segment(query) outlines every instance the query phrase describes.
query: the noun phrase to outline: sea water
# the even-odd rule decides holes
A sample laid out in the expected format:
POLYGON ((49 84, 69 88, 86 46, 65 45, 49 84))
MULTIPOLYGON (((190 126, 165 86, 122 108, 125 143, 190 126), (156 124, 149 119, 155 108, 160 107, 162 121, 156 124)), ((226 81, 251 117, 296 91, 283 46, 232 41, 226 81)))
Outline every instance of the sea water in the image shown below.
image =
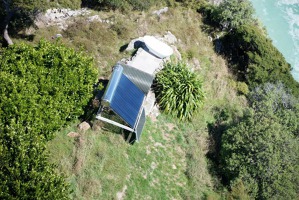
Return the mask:
POLYGON ((252 3, 256 13, 256 17, 260 20, 265 27, 269 36, 272 40, 274 45, 283 55, 288 63, 290 63, 292 67, 292 74, 295 80, 299 82, 299 0, 250 0, 252 3))

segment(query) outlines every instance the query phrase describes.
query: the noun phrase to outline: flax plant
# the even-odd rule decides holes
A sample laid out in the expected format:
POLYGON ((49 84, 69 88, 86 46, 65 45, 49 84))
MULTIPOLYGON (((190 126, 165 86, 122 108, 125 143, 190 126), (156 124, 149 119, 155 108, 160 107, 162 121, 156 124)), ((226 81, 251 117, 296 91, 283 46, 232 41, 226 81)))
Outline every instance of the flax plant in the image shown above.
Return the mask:
POLYGON ((163 69, 157 74, 155 88, 159 105, 162 110, 166 113, 172 114, 177 117, 181 120, 191 120, 193 115, 199 108, 202 105, 204 97, 204 93, 202 89, 202 83, 196 74, 189 69, 186 63, 182 61, 178 62, 171 61, 166 63, 163 69))

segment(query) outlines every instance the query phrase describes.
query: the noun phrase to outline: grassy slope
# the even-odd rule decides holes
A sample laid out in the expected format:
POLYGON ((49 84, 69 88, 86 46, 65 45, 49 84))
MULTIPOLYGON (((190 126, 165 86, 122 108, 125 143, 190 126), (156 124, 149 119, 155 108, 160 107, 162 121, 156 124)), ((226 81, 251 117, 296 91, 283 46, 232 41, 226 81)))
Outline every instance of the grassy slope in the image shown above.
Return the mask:
MULTIPOLYGON (((212 194, 218 184, 217 178, 213 177, 206 156, 211 144, 207 123, 214 122, 215 108, 225 107, 237 110, 246 105, 245 98, 236 94, 235 89, 231 86, 232 78, 228 71, 225 61, 214 52, 212 44, 201 29, 201 16, 193 11, 180 8, 170 8, 168 12, 160 17, 152 15, 150 11, 146 13, 131 13, 126 16, 117 12, 98 12, 102 19, 110 19, 116 22, 113 26, 108 24, 94 23, 89 24, 80 22, 79 26, 72 26, 61 34, 65 35, 61 42, 73 47, 85 50, 96 58, 100 76, 108 77, 114 63, 124 57, 128 58, 131 53, 120 53, 118 49, 132 39, 146 34, 161 35, 170 30, 180 41, 175 45, 203 80, 206 94, 206 103, 190 123, 181 123, 170 117, 162 114, 157 120, 147 119, 141 142, 133 145, 127 144, 121 136, 121 130, 101 129, 90 130, 76 139, 65 136, 68 132, 77 130, 75 125, 66 128, 57 133, 57 137, 49 143, 50 160, 57 165, 57 170, 66 176, 73 190, 72 199, 110 199, 120 197, 127 199, 200 199, 212 194)), ((49 38, 59 32, 54 27, 37 30, 33 43, 43 37, 49 38)))

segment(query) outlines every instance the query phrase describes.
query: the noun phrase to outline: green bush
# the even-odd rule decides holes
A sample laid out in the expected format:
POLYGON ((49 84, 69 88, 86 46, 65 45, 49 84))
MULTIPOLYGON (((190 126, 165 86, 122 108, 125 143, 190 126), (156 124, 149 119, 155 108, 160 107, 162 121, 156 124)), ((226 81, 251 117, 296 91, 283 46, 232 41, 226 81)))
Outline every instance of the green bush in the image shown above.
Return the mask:
POLYGON ((55 172, 55 168, 47 162, 47 156, 45 153, 45 142, 53 137, 53 132, 60 128, 69 121, 76 118, 84 113, 83 109, 87 104, 92 95, 93 85, 96 78, 96 72, 93 66, 93 60, 83 54, 63 46, 42 41, 37 46, 33 47, 25 44, 13 45, 6 49, 2 49, 0 56, 0 132, 0 199, 66 199, 69 193, 68 189, 62 177, 57 176, 55 172))
POLYGON ((155 87, 157 95, 157 99, 160 106, 162 110, 173 115, 178 117, 181 120, 191 120, 193 115, 197 110, 203 102, 204 97, 204 93, 202 89, 202 83, 199 79, 195 73, 191 72, 188 68, 186 63, 182 62, 174 63, 176 62, 168 62, 161 71, 157 74, 156 79, 156 83, 155 87))
POLYGON ((51 133, 61 127, 65 122, 73 119, 83 114, 83 110, 92 94, 92 86, 96 79, 96 72, 93 66, 93 60, 71 49, 59 45, 51 44, 42 40, 38 45, 34 47, 24 44, 13 46, 5 50, 0 57, 0 64, 1 68, 0 77, 0 99, 1 97, 0 108, 1 113, 0 120, 2 123, 7 124, 13 119, 27 127, 31 127, 32 131, 41 133, 47 138, 52 138, 51 133))
POLYGON ((238 92, 241 94, 247 95, 249 93, 249 89, 246 83, 244 82, 237 82, 236 87, 238 92))
POLYGON ((286 86, 291 89, 293 94, 298 97, 299 95, 299 83, 295 81, 290 72, 291 68, 290 64, 286 62, 286 61, 282 54, 273 46, 272 41, 265 36, 262 30, 257 27, 250 25, 241 26, 236 29, 225 36, 222 40, 223 47, 223 53, 230 58, 229 59, 234 66, 237 66, 235 71, 238 75, 239 80, 246 81, 251 89, 261 84, 268 82, 274 83, 280 81, 286 86))
POLYGON ((30 131, 23 125, 15 123, 15 120, 10 122, 10 125, 5 127, 0 127, 0 161, 1 159, 0 168, 0 199, 67 199, 70 192, 67 185, 62 177, 58 176, 55 171, 55 166, 48 163, 45 151, 44 139, 34 132, 30 131))
POLYGON ((231 125, 223 134, 221 140, 221 148, 220 165, 222 174, 225 180, 230 182, 233 189, 237 179, 242 181, 251 198, 262 199, 296 199, 298 190, 299 172, 298 156, 299 146, 298 134, 299 128, 299 117, 298 100, 294 99, 292 95, 288 93, 281 84, 275 84, 268 83, 254 89, 249 95, 249 98, 252 109, 249 109, 244 118, 231 125))

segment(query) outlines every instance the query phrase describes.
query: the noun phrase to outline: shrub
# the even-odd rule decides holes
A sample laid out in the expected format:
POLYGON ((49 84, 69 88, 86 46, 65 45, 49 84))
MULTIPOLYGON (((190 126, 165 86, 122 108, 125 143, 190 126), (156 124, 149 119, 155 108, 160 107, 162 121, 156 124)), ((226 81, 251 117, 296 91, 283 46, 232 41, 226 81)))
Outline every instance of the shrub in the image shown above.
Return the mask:
POLYGON ((238 67, 235 70, 238 74, 240 80, 246 81, 251 89, 261 84, 268 82, 275 83, 276 81, 280 81, 287 87, 291 89, 293 94, 298 97, 299 95, 299 83, 295 81, 290 72, 291 68, 290 64, 286 62, 285 58, 283 56, 273 45, 271 40, 269 40, 259 28, 251 25, 247 25, 245 26, 241 26, 236 29, 225 36, 222 40, 224 47, 224 54, 229 57, 231 63, 238 67))
POLYGON ((249 93, 249 89, 246 83, 244 82, 237 82, 237 83, 236 87, 238 92, 241 94, 247 95, 249 93))
POLYGON ((230 29, 234 29, 242 25, 251 24, 253 21, 253 16, 254 10, 252 5, 250 1, 248 0, 224 0, 219 4, 218 8, 217 17, 216 17, 224 29, 225 28, 230 29))
POLYGON ((51 138, 51 132, 56 130, 62 126, 65 122, 73 119, 83 114, 83 110, 92 95, 92 87, 96 77, 96 72, 93 66, 93 60, 71 49, 42 41, 35 47, 23 44, 14 46, 5 50, 1 56, 0 67, 1 65, 0 80, 0 96, 2 100, 0 104, 1 115, 0 120, 3 124, 8 124, 14 118, 18 124, 22 124, 27 127, 31 127, 32 131, 38 132, 42 134, 47 138, 51 138))
POLYGON ((25 44, 15 45, 3 50, 0 55, 0 131, 0 199, 67 199, 69 192, 63 178, 56 175, 55 170, 47 161, 47 156, 45 153, 45 142, 53 137, 53 132, 60 128, 69 121, 76 118, 84 113, 83 109, 87 104, 92 95, 93 83, 95 82, 96 72, 93 66, 93 60, 89 57, 63 46, 42 41, 37 46, 33 47, 25 44))
POLYGON ((157 99, 161 109, 168 113, 172 114, 177 117, 181 120, 191 120, 194 113, 200 106, 203 102, 204 97, 204 93, 202 89, 202 83, 197 76, 197 75, 189 70, 186 63, 182 62, 175 63, 173 62, 168 62, 161 71, 157 74, 156 79, 156 84, 155 88, 157 93, 157 99))
POLYGON ((299 145, 298 134, 299 120, 298 102, 293 99, 292 95, 287 92, 281 85, 265 84, 255 89, 249 94, 249 98, 252 109, 248 110, 244 118, 229 127, 222 136, 221 141, 221 167, 223 175, 226 181, 230 181, 232 188, 234 183, 238 179, 242 181, 246 189, 252 198, 263 199, 295 199, 297 195, 299 171, 298 158, 299 145))
POLYGON ((67 185, 62 177, 58 176, 55 172, 55 166, 48 163, 47 156, 44 151, 45 147, 43 138, 34 132, 30 132, 23 126, 14 122, 10 122, 10 126, 5 127, 0 127, 0 157, 1 161, 0 166, 0 199, 67 199, 70 192, 67 185))

